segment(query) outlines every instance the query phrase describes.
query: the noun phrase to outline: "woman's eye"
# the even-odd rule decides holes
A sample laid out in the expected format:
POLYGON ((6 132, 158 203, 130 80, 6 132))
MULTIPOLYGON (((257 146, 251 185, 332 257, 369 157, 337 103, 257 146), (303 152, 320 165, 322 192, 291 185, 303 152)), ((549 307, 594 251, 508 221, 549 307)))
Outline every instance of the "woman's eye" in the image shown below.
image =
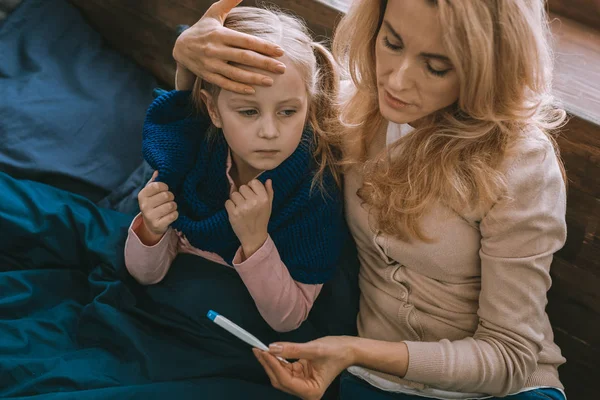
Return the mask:
POLYGON ((397 51, 401 50, 404 47, 401 45, 397 45, 390 42, 387 36, 386 35, 383 39, 384 46, 392 50, 397 51))
POLYGON ((446 75, 451 69, 441 70, 434 69, 431 65, 427 64, 427 68, 429 72, 436 76, 442 77, 446 75))
POLYGON ((250 109, 246 110, 241 110, 237 112, 243 116, 248 116, 246 117, 254 116, 258 114, 257 110, 253 109, 250 109))

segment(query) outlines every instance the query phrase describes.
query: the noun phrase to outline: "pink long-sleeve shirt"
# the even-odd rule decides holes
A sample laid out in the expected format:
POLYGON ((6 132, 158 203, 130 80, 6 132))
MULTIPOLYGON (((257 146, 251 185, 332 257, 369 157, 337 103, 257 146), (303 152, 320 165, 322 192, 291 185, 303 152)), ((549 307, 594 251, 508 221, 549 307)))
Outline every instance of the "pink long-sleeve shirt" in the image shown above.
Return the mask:
MULTIPOLYGON (((243 260, 241 246, 237 251, 233 260, 233 268, 237 271, 252 297, 261 315, 274 330, 283 332, 295 329, 306 319, 322 287, 322 284, 304 284, 294 280, 283 262, 273 241, 269 235, 263 246, 251 256, 243 260)), ((130 226, 125 247, 125 263, 129 272, 139 283, 147 285, 158 283, 164 278, 178 253, 192 254, 231 267, 217 254, 201 250, 192 246, 182 233, 170 228, 156 245, 146 246, 139 238, 138 232, 144 222, 142 216, 138 214, 130 226)), ((229 155, 227 162, 227 174, 230 184, 230 191, 235 192, 237 188, 230 176, 231 160, 229 155)))

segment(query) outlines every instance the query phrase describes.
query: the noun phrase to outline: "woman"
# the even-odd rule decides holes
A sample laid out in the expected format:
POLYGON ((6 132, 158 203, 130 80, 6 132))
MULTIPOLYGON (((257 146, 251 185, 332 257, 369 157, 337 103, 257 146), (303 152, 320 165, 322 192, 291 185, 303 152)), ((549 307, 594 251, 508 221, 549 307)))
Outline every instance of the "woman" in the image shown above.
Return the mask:
MULTIPOLYGON (((274 343, 269 353, 254 351, 275 387, 307 399, 317 399, 341 371, 341 398, 484 398, 509 396, 514 399, 565 399, 556 368, 566 361, 555 343, 545 308, 550 281, 549 270, 553 254, 564 245, 566 194, 564 171, 550 132, 564 123, 565 112, 554 107, 550 90, 552 62, 543 0, 388 0, 356 0, 338 27, 333 44, 334 54, 353 79, 342 102, 342 115, 347 131, 345 189, 346 215, 359 250, 361 295, 357 337, 327 337, 306 344, 274 343), (288 366, 278 362, 273 355, 301 360, 288 366)), ((275 58, 282 52, 273 45, 229 32, 220 26, 223 16, 238 1, 221 1, 178 40, 173 53, 179 65, 178 86, 188 87, 196 75, 231 90, 250 93, 253 85, 270 85, 268 78, 235 66, 239 63, 274 71, 281 67, 275 58)))

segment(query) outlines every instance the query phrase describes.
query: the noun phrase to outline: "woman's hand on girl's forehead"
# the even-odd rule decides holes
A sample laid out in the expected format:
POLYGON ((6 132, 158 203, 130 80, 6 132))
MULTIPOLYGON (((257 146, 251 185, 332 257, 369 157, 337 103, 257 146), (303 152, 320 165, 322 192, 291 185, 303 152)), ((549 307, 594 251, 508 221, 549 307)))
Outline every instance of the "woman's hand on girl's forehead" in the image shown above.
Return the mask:
POLYGON ((284 54, 283 50, 275 44, 264 40, 223 27, 223 22, 232 8, 239 4, 242 0, 220 0, 212 5, 198 22, 181 34, 174 45, 173 56, 178 64, 178 68, 184 68, 199 77, 224 89, 242 94, 254 93, 254 89, 250 85, 271 86, 272 79, 259 73, 248 71, 230 64, 231 62, 277 73, 284 73, 285 65, 271 57, 279 57, 284 54))

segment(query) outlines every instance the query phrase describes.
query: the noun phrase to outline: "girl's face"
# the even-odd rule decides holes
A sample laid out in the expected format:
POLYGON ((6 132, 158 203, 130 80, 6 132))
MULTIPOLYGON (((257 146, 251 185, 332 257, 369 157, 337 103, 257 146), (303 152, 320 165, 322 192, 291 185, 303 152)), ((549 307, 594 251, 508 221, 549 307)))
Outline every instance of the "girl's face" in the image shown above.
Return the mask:
POLYGON ((210 98, 206 101, 210 116, 215 126, 221 128, 231 150, 234 163, 238 170, 254 176, 264 171, 276 168, 295 151, 301 139, 307 117, 308 97, 304 82, 297 68, 285 56, 280 59, 287 66, 283 75, 267 73, 247 67, 242 68, 255 72, 259 72, 270 76, 274 82, 270 87, 255 86, 255 94, 242 95, 225 90, 220 91, 215 105, 210 98))
POLYGON ((452 104, 458 100, 459 92, 459 81, 452 64, 445 54, 443 43, 443 28, 439 22, 437 8, 425 0, 404 1, 400 0, 389 0, 376 41, 376 67, 379 105, 381 113, 387 120, 398 123, 411 123, 452 104))

